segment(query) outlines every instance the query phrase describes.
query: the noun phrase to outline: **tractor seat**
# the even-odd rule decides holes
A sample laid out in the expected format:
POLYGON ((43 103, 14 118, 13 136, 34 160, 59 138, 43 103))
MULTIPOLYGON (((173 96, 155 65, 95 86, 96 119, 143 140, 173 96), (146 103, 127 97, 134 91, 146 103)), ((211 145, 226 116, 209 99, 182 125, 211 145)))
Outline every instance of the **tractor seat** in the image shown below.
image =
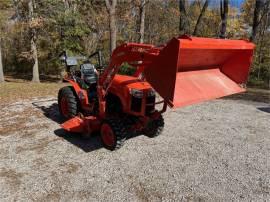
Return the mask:
POLYGON ((95 65, 93 65, 89 63, 85 64, 82 64, 80 68, 81 70, 81 77, 84 81, 86 84, 91 85, 97 83, 98 77, 97 71, 96 70, 94 66, 95 65))

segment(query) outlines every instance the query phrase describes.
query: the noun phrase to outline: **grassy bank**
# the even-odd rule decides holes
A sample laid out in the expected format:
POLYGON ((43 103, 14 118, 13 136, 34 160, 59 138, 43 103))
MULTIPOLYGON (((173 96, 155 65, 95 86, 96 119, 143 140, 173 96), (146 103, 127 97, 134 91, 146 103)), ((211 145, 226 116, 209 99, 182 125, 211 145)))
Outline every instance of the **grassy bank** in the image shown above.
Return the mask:
POLYGON ((17 81, 19 82, 6 82, 2 84, 0 84, 0 104, 15 102, 18 100, 23 99, 30 99, 36 97, 57 96, 57 94, 58 90, 63 86, 68 84, 64 83, 37 83, 25 82, 21 82, 17 81))

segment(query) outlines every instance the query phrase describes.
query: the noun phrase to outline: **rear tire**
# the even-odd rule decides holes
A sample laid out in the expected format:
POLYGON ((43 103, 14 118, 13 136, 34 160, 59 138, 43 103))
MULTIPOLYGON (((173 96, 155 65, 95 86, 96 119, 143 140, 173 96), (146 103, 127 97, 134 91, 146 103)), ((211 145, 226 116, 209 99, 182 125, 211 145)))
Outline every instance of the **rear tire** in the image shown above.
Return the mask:
POLYGON ((143 132, 144 132, 145 135, 151 138, 153 138, 161 134, 164 128, 164 119, 161 114, 160 117, 157 119, 149 121, 149 122, 143 132))
POLYGON ((110 150, 116 150, 123 146, 127 136, 127 132, 126 128, 124 124, 121 120, 111 119, 107 119, 109 120, 104 121, 101 127, 101 137, 104 147, 110 150))
POLYGON ((58 104, 60 113, 65 119, 69 119, 76 116, 78 114, 79 110, 79 102, 73 89, 71 86, 67 86, 60 89, 58 95, 58 104))

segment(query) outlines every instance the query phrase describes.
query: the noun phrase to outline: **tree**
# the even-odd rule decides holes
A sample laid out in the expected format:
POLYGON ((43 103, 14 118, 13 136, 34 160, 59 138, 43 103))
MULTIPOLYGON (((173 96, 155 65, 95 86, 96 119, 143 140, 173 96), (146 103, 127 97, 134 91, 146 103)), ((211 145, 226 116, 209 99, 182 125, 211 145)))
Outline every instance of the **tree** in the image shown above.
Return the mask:
POLYGON ((0 8, 0 83, 4 82, 5 81, 4 76, 3 64, 2 55, 2 50, 3 38, 7 35, 6 32, 5 28, 7 23, 6 23, 8 18, 10 17, 10 11, 9 13, 11 6, 11 2, 7 1, 5 1, 1 3, 0 8))
POLYGON ((253 85, 267 86, 270 87, 270 48, 269 50, 270 44, 270 5, 270 1, 266 0, 262 0, 259 2, 252 0, 246 0, 242 5, 240 22, 244 27, 246 32, 245 37, 249 37, 256 45, 256 50, 254 55, 254 59, 251 71, 249 82, 253 85), (253 28, 255 23, 255 29, 253 28))
POLYGON ((256 38, 256 34, 257 36, 259 26, 261 21, 260 18, 263 4, 262 0, 256 0, 255 5, 253 19, 252 29, 252 33, 250 39, 252 41, 254 41, 256 38))
POLYGON ((144 38, 145 22, 145 10, 146 2, 145 0, 141 0, 140 9, 139 7, 140 23, 139 38, 139 42, 142 43, 144 42, 144 38))
POLYGON ((179 28, 180 34, 190 34, 190 25, 189 18, 187 14, 186 7, 186 0, 179 0, 179 5, 180 17, 180 21, 179 28))
POLYGON ((63 0, 65 11, 65 13, 67 13, 70 7, 69 2, 68 0, 63 0))
MULTIPOLYGON (((270 5, 269 1, 265 1, 261 0, 255 2, 254 13, 253 18, 252 29, 252 33, 250 39, 252 41, 256 42, 257 45, 256 58, 255 60, 257 68, 256 67, 257 75, 257 79, 259 80, 263 79, 260 77, 267 77, 264 75, 268 75, 268 81, 269 79, 269 74, 270 68, 268 67, 268 71, 266 70, 269 63, 264 64, 267 60, 267 58, 269 62, 269 53, 267 53, 267 49, 269 49, 269 44, 268 46, 265 44, 269 43, 269 39, 265 41, 265 37, 269 37, 269 31, 267 35, 267 30, 269 30, 270 22, 270 17, 269 19, 270 11, 270 5)), ((270 85, 270 80, 269 83, 270 85)))
POLYGON ((29 18, 30 34, 31 52, 34 64, 33 63, 32 78, 32 82, 40 82, 39 75, 38 57, 37 48, 36 42, 37 38, 36 30, 34 26, 35 22, 34 13, 34 4, 33 0, 29 0, 28 4, 29 14, 29 18))
POLYGON ((221 23, 220 34, 220 38, 225 38, 226 36, 227 21, 228 11, 229 4, 229 0, 221 0, 220 3, 220 7, 221 23))
POLYGON ((116 47, 116 43, 117 31, 115 15, 116 13, 116 8, 117 0, 105 0, 106 6, 109 16, 109 20, 110 36, 110 50, 111 54, 116 47))
POLYGON ((0 83, 5 81, 4 76, 3 70, 2 55, 1 42, 1 38, 0 40, 0 83))
POLYGON ((199 26, 202 20, 203 15, 204 15, 207 8, 209 4, 210 0, 205 0, 205 2, 199 16, 194 29, 193 34, 193 35, 197 36, 195 35, 198 35, 199 26))
POLYGON ((15 12, 15 17, 20 20, 21 19, 19 7, 18 5, 20 0, 13 0, 13 4, 15 12))
POLYGON ((179 22, 180 16, 179 7, 179 3, 177 0, 165 1, 161 0, 157 0, 153 1, 149 0, 148 2, 147 0, 147 4, 145 7, 146 11, 145 15, 145 32, 144 41, 145 43, 158 44, 162 44, 168 42, 171 38, 176 36, 179 35, 179 22))

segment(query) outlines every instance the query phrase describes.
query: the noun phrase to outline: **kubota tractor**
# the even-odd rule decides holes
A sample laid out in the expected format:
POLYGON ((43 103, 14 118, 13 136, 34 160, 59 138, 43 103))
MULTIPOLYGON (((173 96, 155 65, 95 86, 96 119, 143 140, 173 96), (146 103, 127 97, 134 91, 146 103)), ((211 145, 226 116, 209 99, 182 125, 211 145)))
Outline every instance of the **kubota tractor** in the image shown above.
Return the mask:
POLYGON ((162 114, 169 106, 173 108, 189 105, 245 91, 244 87, 247 80, 254 50, 254 44, 244 40, 231 40, 190 37, 185 35, 178 38, 174 38, 165 45, 157 47, 149 44, 126 43, 116 48, 113 52, 107 68, 102 68, 100 52, 96 52, 80 65, 80 70, 72 70, 77 64, 76 58, 69 58, 64 54, 68 72, 66 79, 71 85, 60 89, 58 97, 58 103, 61 115, 68 120, 61 125, 67 131, 89 135, 95 132, 100 132, 104 146, 111 150, 121 147, 127 137, 135 132, 141 132, 150 137, 154 137, 160 134, 164 126, 164 121, 162 114), (132 76, 118 74, 123 62, 137 69, 132 76), (93 56, 97 56, 98 68, 89 62, 93 56), (157 101, 156 94, 160 95, 163 101, 157 101), (161 104, 164 106, 157 109, 157 104, 161 104))

